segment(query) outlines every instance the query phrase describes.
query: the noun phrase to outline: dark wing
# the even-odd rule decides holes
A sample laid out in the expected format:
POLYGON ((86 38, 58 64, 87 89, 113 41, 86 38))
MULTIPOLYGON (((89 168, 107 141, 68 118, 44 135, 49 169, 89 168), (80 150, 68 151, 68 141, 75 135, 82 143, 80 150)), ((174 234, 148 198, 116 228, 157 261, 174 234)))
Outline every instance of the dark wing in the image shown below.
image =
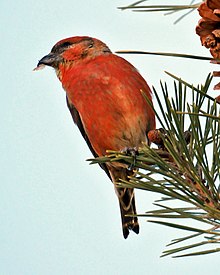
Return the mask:
MULTIPOLYGON (((79 114, 77 110, 72 103, 69 102, 68 97, 66 97, 67 105, 72 116, 74 122, 78 127, 89 148, 94 156, 94 157, 98 157, 97 153, 95 151, 92 146, 88 137, 85 131, 79 114)), ((106 173, 110 179, 111 179, 109 171, 107 168, 107 166, 103 163, 104 164, 99 164, 101 167, 106 173)))

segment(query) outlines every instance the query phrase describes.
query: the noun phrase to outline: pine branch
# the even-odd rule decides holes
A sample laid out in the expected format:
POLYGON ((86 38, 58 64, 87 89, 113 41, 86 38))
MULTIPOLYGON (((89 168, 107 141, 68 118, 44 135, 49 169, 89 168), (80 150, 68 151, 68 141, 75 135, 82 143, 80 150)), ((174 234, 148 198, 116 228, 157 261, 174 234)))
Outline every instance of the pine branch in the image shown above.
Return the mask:
POLYGON ((160 11, 173 11, 173 12, 181 10, 194 9, 198 8, 201 3, 201 0, 200 2, 195 4, 181 5, 138 5, 144 2, 146 2, 146 0, 142 1, 140 1, 136 2, 124 7, 117 7, 122 10, 130 9, 133 11, 151 12, 160 11))
POLYGON ((125 10, 131 10, 134 12, 166 12, 165 15, 167 15, 175 13, 181 11, 188 10, 188 11, 177 19, 174 23, 175 24, 177 23, 193 11, 198 8, 201 3, 201 1, 198 3, 194 4, 193 5, 194 1, 191 2, 191 4, 185 5, 146 5, 139 5, 141 4, 147 1, 148 0, 141 0, 143 1, 138 1, 127 6, 122 7, 118 7, 118 9, 125 10))
MULTIPOLYGON (((219 193, 220 173, 220 110, 219 105, 214 98, 207 94, 212 78, 209 74, 204 85, 195 87, 177 77, 170 74, 175 79, 174 86, 174 98, 169 97, 167 84, 161 84, 161 90, 159 94, 154 88, 154 94, 160 110, 154 110, 157 118, 163 129, 153 130, 148 133, 148 137, 154 146, 149 146, 145 143, 139 150, 138 155, 134 157, 123 152, 108 151, 106 156, 90 160, 91 163, 118 162, 129 165, 133 165, 137 170, 135 176, 130 177, 130 181, 122 181, 118 182, 119 186, 136 188, 160 194, 163 197, 154 205, 159 209, 148 211, 141 216, 158 219, 149 221, 156 223, 186 231, 190 231, 194 233, 172 241, 169 245, 178 245, 179 247, 164 251, 162 256, 172 255, 186 250, 197 249, 201 246, 220 245, 220 198, 219 193), (185 226, 185 219, 195 221, 196 226, 185 226), (169 219, 178 220, 184 219, 184 224, 177 222, 170 222, 169 219), (191 241, 190 245, 180 245, 185 241, 191 241)), ((214 249, 194 251, 184 254, 176 255, 173 257, 200 255, 208 253, 212 253, 220 251, 216 246, 214 249)))

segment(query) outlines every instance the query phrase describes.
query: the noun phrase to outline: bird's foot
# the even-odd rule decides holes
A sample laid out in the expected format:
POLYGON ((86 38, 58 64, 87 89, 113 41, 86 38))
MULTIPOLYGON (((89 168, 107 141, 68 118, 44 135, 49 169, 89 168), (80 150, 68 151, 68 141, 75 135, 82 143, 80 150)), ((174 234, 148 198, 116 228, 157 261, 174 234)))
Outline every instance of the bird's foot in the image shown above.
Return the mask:
POLYGON ((133 157, 133 163, 132 163, 128 166, 128 170, 132 171, 136 165, 136 158, 139 154, 138 149, 135 147, 127 147, 123 149, 122 148, 121 152, 124 153, 129 156, 133 157))

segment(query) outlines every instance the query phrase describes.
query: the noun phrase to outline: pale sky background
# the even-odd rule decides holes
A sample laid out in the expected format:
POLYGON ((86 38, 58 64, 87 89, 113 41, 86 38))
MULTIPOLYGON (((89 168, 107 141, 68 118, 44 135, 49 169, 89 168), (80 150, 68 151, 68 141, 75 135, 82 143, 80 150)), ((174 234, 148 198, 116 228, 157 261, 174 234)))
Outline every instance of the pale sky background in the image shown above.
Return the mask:
MULTIPOLYGON (((134 13, 130 11, 120 11, 116 7, 132 3, 128 0, 120 1, 104 0, 85 1, 67 0, 37 0, 21 1, 2 0, 0 4, 1 46, 1 100, 0 115, 1 119, 0 142, 0 220, 0 275, 7 275, 110 274, 128 275, 132 274, 171 275, 218 274, 220 254, 181 259, 159 258, 166 245, 172 239, 182 236, 186 233, 146 222, 144 218, 140 219, 141 230, 139 235, 131 234, 127 240, 122 238, 120 216, 118 204, 112 185, 102 170, 97 166, 91 166, 86 160, 92 156, 77 128, 73 124, 65 102, 65 94, 53 70, 49 68, 38 72, 32 71, 39 59, 49 52, 53 45, 60 39, 77 35, 88 35, 101 39, 114 51, 126 49, 185 53, 209 56, 209 52, 200 46, 200 41, 194 30, 199 17, 196 11, 177 24, 172 24, 180 15, 165 16, 161 13, 134 13)), ((167 80, 170 86, 170 95, 173 91, 172 86, 173 80, 165 75, 163 71, 169 71, 189 82, 195 84, 203 82, 209 72, 219 69, 207 62, 150 56, 124 55, 141 73, 151 86, 159 87, 159 80, 167 80)), ((161 196, 139 191, 136 196, 137 207, 139 214, 151 209, 153 201, 161 196)), ((161 1, 148 1, 149 4, 168 3, 189 3, 189 1, 161 1)), ((216 96, 216 92, 210 91, 211 95, 216 96)))

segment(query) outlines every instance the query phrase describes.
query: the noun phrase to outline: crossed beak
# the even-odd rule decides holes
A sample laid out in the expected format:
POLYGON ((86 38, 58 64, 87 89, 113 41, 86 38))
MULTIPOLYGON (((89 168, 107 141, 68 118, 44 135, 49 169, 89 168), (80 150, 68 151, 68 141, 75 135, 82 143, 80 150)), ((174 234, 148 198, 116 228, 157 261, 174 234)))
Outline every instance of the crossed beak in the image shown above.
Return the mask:
POLYGON ((49 53, 49 54, 45 56, 40 60, 39 61, 36 68, 35 67, 34 71, 37 70, 42 69, 46 66, 50 66, 54 68, 57 68, 59 63, 60 62, 62 61, 62 57, 58 54, 56 53, 52 53, 53 52, 49 53))

